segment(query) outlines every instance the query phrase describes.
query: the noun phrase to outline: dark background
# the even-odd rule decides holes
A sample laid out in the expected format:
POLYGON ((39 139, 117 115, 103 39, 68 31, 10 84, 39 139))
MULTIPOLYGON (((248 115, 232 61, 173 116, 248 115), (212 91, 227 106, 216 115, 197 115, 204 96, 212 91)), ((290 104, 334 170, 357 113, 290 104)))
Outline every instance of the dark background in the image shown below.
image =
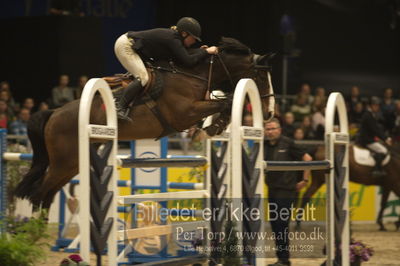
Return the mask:
POLYGON ((130 0, 82 0, 82 7, 85 17, 69 16, 49 16, 48 11, 51 1, 16 0, 0 2, 0 28, 2 36, 0 43, 0 81, 9 80, 17 101, 29 96, 42 100, 46 99, 57 82, 59 75, 64 73, 70 75, 71 85, 75 85, 79 75, 85 74, 91 77, 99 77, 125 71, 116 60, 113 49, 114 42, 118 36, 129 30, 141 30, 157 27, 168 27, 175 24, 181 16, 192 16, 199 20, 203 29, 202 38, 205 44, 216 45, 221 35, 237 38, 258 53, 274 52, 278 53, 273 62, 273 80, 276 92, 281 94, 282 68, 282 56, 285 52, 290 56, 288 93, 295 93, 302 82, 310 82, 313 87, 321 85, 332 91, 340 91, 346 94, 352 85, 359 85, 364 94, 382 95, 382 88, 391 87, 395 90, 395 97, 400 98, 400 27, 389 27, 392 20, 390 16, 391 5, 399 1, 377 0, 324 0, 284 1, 280 0, 248 1, 130 0), (294 22, 295 42, 285 50, 280 24, 283 13, 290 15, 294 22))

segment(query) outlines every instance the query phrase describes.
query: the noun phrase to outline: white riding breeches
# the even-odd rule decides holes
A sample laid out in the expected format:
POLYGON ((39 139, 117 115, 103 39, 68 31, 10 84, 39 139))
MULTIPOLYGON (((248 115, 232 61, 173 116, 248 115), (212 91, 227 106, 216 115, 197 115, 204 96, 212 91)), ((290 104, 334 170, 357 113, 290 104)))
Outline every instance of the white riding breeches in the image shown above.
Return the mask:
POLYGON ((371 143, 366 145, 368 149, 369 149, 377 153, 379 153, 387 155, 388 151, 386 147, 380 143, 378 142, 373 142, 375 143, 371 143))
POLYGON ((144 64, 140 57, 132 48, 134 41, 130 40, 124 33, 116 41, 114 47, 115 53, 118 59, 125 69, 131 73, 135 77, 140 79, 143 87, 148 83, 149 77, 144 64))

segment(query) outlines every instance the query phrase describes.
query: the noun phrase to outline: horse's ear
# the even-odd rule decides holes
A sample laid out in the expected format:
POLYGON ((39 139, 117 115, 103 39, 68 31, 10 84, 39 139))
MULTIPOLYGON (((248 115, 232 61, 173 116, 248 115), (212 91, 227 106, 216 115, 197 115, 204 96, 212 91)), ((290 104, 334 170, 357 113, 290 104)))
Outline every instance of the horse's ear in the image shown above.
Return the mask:
POLYGON ((254 61, 255 65, 268 65, 268 61, 272 59, 276 54, 277 53, 267 53, 269 54, 259 55, 255 54, 254 57, 254 61))

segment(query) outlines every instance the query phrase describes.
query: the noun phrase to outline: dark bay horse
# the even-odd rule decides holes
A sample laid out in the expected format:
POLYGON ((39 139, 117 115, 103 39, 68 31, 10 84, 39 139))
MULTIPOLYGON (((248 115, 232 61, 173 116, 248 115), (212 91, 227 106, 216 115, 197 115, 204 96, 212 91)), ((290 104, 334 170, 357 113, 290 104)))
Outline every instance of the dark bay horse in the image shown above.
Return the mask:
MULTIPOLYGON (((382 188, 382 193, 381 204, 377 222, 381 231, 386 230, 382 221, 384 208, 385 209, 389 194, 392 190, 400 198, 400 158, 399 154, 393 150, 391 152, 391 159, 389 163, 382 168, 387 174, 381 177, 372 176, 373 167, 361 165, 355 162, 352 144, 349 147, 349 177, 350 181, 361 184, 379 186, 382 188)), ((324 171, 314 170, 316 171, 312 171, 312 182, 304 194, 302 199, 301 206, 305 206, 312 196, 325 182, 325 176, 324 171)), ((319 146, 314 156, 314 160, 325 160, 325 146, 319 146)), ((400 223, 396 222, 397 229, 400 227, 400 223)))
MULTIPOLYGON (((162 75, 163 89, 160 97, 155 101, 162 116, 169 126, 176 131, 182 131, 194 125, 207 116, 218 113, 222 114, 222 118, 216 121, 220 124, 211 128, 211 132, 219 133, 227 124, 226 120, 231 107, 233 91, 237 82, 243 78, 252 78, 257 84, 263 105, 263 111, 265 116, 269 115, 268 104, 269 96, 271 96, 270 88, 269 69, 263 62, 267 57, 254 54, 247 46, 232 38, 222 38, 219 48, 219 54, 215 57, 209 57, 193 69, 187 69, 176 67, 175 71, 158 70, 158 75, 162 75), (209 89, 220 89, 223 86, 227 91, 227 99, 205 100, 205 95, 209 89)), ((45 209, 49 208, 56 193, 78 173, 78 121, 79 99, 54 110, 36 113, 28 124, 28 134, 33 150, 33 159, 31 168, 16 189, 16 196, 24 198, 28 198, 36 208, 40 206, 45 209)), ((160 121, 145 104, 138 104, 132 108, 129 115, 133 121, 118 121, 118 140, 132 140, 150 138, 157 138, 165 134, 165 129, 160 121)), ((105 113, 102 107, 102 101, 99 96, 92 102, 91 115, 91 123, 98 124, 105 124, 105 113)))

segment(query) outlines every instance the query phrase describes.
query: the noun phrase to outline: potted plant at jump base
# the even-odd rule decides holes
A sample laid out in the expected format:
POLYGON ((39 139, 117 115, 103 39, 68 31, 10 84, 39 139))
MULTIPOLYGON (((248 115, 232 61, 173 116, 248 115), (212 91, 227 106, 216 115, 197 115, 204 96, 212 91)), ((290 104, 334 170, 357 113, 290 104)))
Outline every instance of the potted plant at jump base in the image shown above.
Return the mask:
POLYGON ((350 258, 351 266, 360 266, 363 262, 368 261, 373 254, 374 252, 373 248, 363 243, 363 242, 352 239, 350 245, 350 258))

